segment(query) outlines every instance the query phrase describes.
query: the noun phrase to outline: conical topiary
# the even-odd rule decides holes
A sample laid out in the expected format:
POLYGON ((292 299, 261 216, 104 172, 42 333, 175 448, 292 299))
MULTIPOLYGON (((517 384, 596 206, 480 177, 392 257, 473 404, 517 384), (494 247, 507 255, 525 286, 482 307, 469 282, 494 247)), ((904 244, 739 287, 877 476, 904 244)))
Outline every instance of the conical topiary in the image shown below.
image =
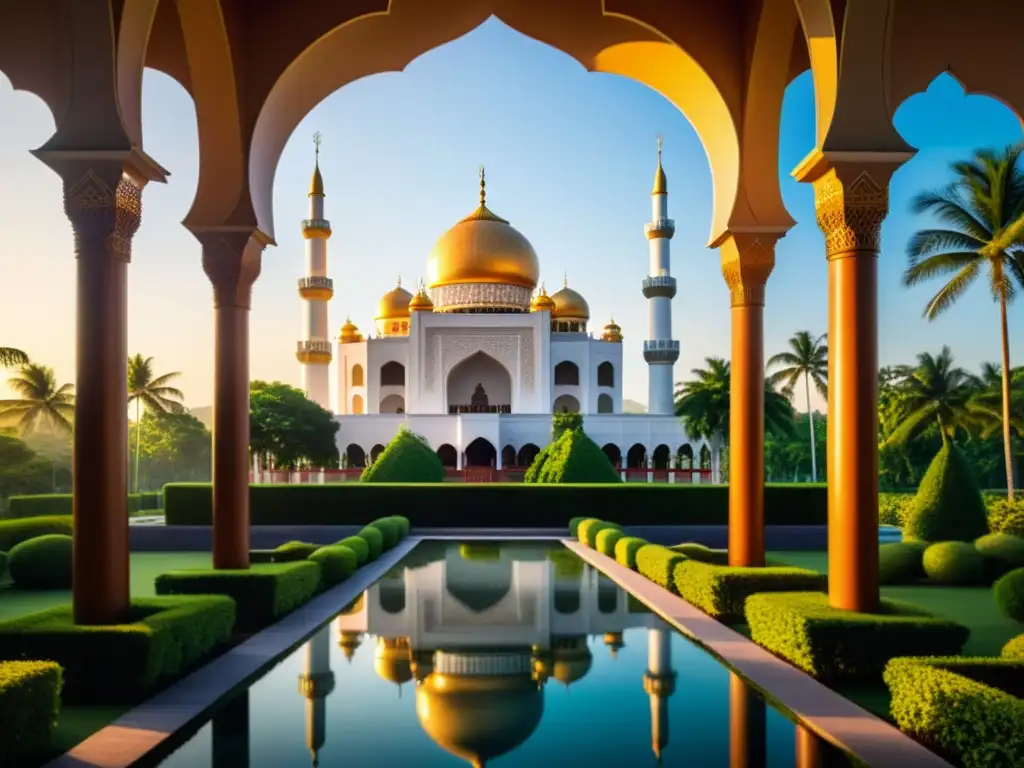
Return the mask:
POLYGON ((972 471, 966 459, 951 441, 946 441, 930 465, 921 482, 910 511, 904 531, 906 538, 932 542, 957 541, 971 542, 988 533, 987 510, 972 471))
POLYGON ((421 483, 442 482, 445 474, 441 460, 422 437, 410 431, 404 425, 372 464, 363 471, 360 478, 361 482, 394 483, 421 483))
POLYGON ((539 453, 523 480, 533 483, 618 483, 622 480, 607 456, 596 443, 585 434, 582 429, 571 429, 563 432, 554 442, 539 453))

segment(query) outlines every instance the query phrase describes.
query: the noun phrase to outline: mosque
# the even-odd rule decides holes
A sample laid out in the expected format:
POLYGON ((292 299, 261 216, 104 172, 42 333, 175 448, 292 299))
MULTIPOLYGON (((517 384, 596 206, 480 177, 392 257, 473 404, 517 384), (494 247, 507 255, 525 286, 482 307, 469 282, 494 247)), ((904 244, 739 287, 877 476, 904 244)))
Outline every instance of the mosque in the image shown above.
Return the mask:
POLYGON ((639 285, 648 304, 648 337, 642 343, 649 374, 648 412, 623 414, 622 380, 624 339, 613 318, 595 335, 588 301, 567 281, 550 295, 540 280, 540 260, 527 238, 487 206, 485 170, 480 169, 478 207, 441 236, 428 256, 424 280, 413 293, 399 283, 380 298, 371 334, 366 337, 349 317, 341 328, 336 349, 329 335, 328 304, 333 296, 333 282, 327 275, 327 244, 332 229, 325 215, 325 186, 318 162, 320 135, 316 135, 317 159, 309 193, 309 218, 301 222, 306 245, 306 276, 299 280, 305 338, 297 343, 297 355, 307 396, 337 414, 339 450, 345 467, 361 467, 376 458, 403 423, 427 440, 447 467, 527 467, 550 438, 552 412, 584 413, 587 433, 603 448, 615 467, 716 470, 717 447, 689 437, 673 412, 673 367, 679 356, 679 341, 671 338, 671 302, 678 288, 670 272, 670 243, 676 225, 668 216, 668 183, 662 166, 660 138, 652 197, 652 220, 643 227, 649 244, 649 272, 639 285), (335 364, 337 403, 330 403, 331 363, 335 364))

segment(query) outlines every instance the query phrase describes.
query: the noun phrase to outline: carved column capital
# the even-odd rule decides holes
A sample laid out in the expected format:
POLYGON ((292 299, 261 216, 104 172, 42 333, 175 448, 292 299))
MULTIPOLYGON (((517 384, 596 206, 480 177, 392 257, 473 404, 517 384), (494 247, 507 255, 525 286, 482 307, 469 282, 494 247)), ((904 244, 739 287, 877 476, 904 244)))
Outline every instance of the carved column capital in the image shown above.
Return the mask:
POLYGON ((121 162, 69 164, 61 175, 64 182, 64 210, 74 229, 76 258, 110 257, 127 263, 131 261, 131 242, 141 222, 142 208, 142 189, 145 182, 125 172, 121 162))
POLYGON ((251 289, 261 270, 262 252, 266 244, 266 238, 256 230, 246 227, 202 230, 194 233, 202 245, 202 261, 204 270, 213 285, 214 308, 229 307, 251 309, 251 289))
POLYGON ((888 213, 888 181, 894 169, 882 168, 869 168, 857 165, 833 167, 813 182, 817 223, 825 235, 827 259, 840 258, 863 251, 876 252, 880 250, 882 224, 888 213))
POLYGON ((765 285, 774 267, 774 246, 780 235, 776 233, 729 233, 719 246, 723 276, 730 290, 731 306, 763 306, 765 302, 765 285))

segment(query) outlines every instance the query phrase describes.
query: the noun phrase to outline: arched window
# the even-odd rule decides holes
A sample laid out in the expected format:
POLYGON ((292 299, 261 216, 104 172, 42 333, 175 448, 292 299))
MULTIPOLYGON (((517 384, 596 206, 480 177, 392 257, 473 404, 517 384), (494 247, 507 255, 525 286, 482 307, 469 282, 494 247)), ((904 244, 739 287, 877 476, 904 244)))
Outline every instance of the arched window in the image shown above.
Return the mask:
POLYGON ((355 394, 352 399, 352 413, 356 415, 362 415, 365 411, 364 399, 361 395, 355 394))
POLYGON ((372 447, 370 454, 370 460, 375 461, 385 449, 385 445, 377 444, 372 447))
POLYGON ((497 456, 496 450, 490 442, 483 438, 476 438, 465 448, 465 463, 467 467, 493 467, 497 456))
POLYGON ((553 413, 580 413, 580 405, 578 399, 572 395, 564 394, 556 398, 553 405, 553 413))
POLYGON ((351 376, 351 386, 356 387, 360 387, 364 386, 364 369, 361 364, 357 364, 352 367, 351 376))
POLYGON ((630 448, 627 454, 627 468, 632 469, 645 468, 647 456, 645 447, 641 444, 637 443, 630 448))
POLYGON ((614 367, 611 362, 606 361, 600 364, 597 369, 597 386, 610 387, 615 387, 614 379, 615 381, 614 367))
POLYGON ((564 361, 555 365, 554 374, 554 385, 579 386, 579 368, 575 363, 568 361, 564 361))
POLYGON ((401 395, 395 394, 391 394, 386 396, 380 401, 379 412, 383 413, 401 414, 405 412, 405 406, 404 399, 401 395))
POLYGON ((679 469, 689 470, 694 468, 694 456, 692 446, 688 444, 684 444, 677 450, 677 465, 679 469))
POLYGON ((517 458, 517 464, 521 467, 527 467, 531 466, 538 453, 540 452, 540 448, 536 444, 528 443, 520 448, 517 458))
POLYGON ((669 469, 670 453, 670 449, 668 445, 660 444, 655 449, 652 456, 653 462, 654 469, 669 469))
POLYGON ((348 467, 353 468, 361 468, 366 466, 366 458, 365 453, 361 447, 355 444, 349 444, 346 449, 345 453, 348 467))
POLYGON ((597 413, 612 413, 614 406, 613 400, 611 396, 607 394, 602 394, 598 396, 597 405, 597 413))
POLYGON ((392 361, 382 365, 380 373, 380 382, 381 386, 405 386, 405 367, 400 363, 392 361))
POLYGON ((457 467, 457 451, 451 444, 443 444, 435 451, 441 461, 443 466, 453 468, 457 467))
POLYGON ((610 443, 603 445, 602 450, 608 458, 612 465, 617 469, 621 468, 622 458, 621 451, 617 445, 610 443))
POLYGON ((502 461, 503 467, 511 467, 516 466, 516 460, 517 456, 515 448, 511 445, 506 445, 502 450, 502 461))

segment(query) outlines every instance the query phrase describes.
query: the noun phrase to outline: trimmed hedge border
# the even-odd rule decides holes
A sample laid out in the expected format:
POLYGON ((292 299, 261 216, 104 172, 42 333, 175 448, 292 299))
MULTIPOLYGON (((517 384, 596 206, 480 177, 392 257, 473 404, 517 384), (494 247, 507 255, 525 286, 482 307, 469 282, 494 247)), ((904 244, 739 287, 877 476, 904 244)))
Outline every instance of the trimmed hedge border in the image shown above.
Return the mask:
POLYGON ((880 600, 879 613, 871 614, 839 610, 829 606, 827 595, 813 592, 755 594, 746 599, 745 614, 753 641, 816 678, 828 682, 856 679, 867 683, 879 678, 891 658, 910 655, 951 656, 960 652, 969 635, 969 629, 952 621, 936 617, 912 604, 886 599, 880 600))
POLYGON ((226 595, 232 599, 237 609, 237 632, 252 632, 264 628, 305 603, 316 593, 321 579, 321 568, 317 563, 302 561, 253 565, 247 570, 224 570, 202 569, 173 571, 156 576, 155 585, 157 595, 226 595))
POLYGON ((734 567, 717 565, 690 559, 676 566, 673 573, 675 589, 681 597, 709 615, 726 623, 735 623, 743 620, 745 603, 751 595, 765 593, 827 591, 827 576, 806 569, 793 567, 734 567))
POLYGON ((892 695, 891 714, 900 729, 945 757, 967 768, 989 768, 1024 765, 1024 697, 1024 660, 962 658, 893 658, 885 668, 884 677, 892 695))
POLYGON ((61 667, 54 662, 42 661, 0 661, 0 765, 16 765, 40 756, 49 749, 60 706, 60 694, 63 679, 61 667))
POLYGON ((8 552, 15 546, 24 541, 44 535, 53 534, 73 535, 73 520, 71 515, 48 515, 44 516, 0 521, 0 551, 8 552))
MULTIPOLYGON (((73 494, 38 494, 36 495, 19 495, 11 496, 8 501, 8 516, 15 519, 49 515, 71 515, 73 511, 73 494)), ((128 511, 129 515, 160 509, 163 501, 163 491, 127 494, 128 511)))
MULTIPOLYGON (((404 509, 415 527, 475 527, 486 524, 507 527, 566 527, 578 510, 587 510, 591 516, 634 525, 726 525, 728 520, 728 486, 626 483, 593 485, 501 483, 466 484, 451 483, 397 484, 351 482, 334 484, 250 485, 250 519, 252 525, 365 525, 378 519, 382 509, 404 509)), ((826 525, 826 485, 795 484, 765 486, 765 518, 768 525, 826 525)), ((212 485, 206 484, 168 484, 164 490, 166 525, 211 525, 212 515, 212 485)))
POLYGON ((123 704, 137 702, 155 687, 178 677, 230 638, 236 615, 235 603, 227 597, 207 594, 201 596, 134 598, 125 624, 91 626, 74 624, 71 606, 62 606, 0 623, 0 658, 12 660, 49 659, 63 667, 64 684, 63 697, 67 704, 123 704))
POLYGON ((671 550, 663 546, 654 544, 648 544, 639 548, 636 553, 636 570, 651 581, 668 590, 677 594, 674 581, 674 573, 677 566, 687 560, 686 556, 671 550))

